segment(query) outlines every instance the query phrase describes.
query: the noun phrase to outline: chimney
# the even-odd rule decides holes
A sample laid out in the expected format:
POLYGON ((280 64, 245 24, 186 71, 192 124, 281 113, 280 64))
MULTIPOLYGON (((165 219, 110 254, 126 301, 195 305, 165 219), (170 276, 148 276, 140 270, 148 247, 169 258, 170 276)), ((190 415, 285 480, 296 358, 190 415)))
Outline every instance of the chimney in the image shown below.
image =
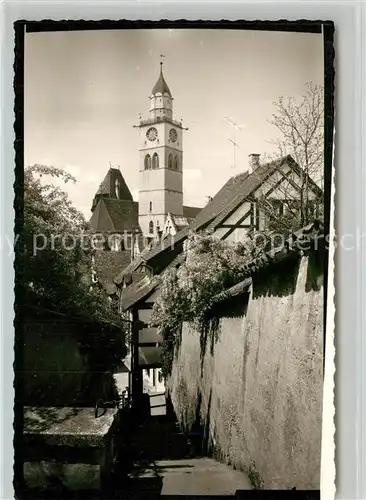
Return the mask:
POLYGON ((260 154, 254 153, 253 153, 249 155, 249 165, 252 171, 254 171, 260 164, 260 154))

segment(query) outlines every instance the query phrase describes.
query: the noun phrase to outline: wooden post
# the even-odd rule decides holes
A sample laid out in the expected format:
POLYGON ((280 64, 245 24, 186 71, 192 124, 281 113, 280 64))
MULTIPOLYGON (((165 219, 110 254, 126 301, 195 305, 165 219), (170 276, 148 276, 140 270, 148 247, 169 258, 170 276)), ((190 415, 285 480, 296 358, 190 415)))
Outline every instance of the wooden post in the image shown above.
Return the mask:
POLYGON ((139 400, 143 392, 143 388, 142 371, 139 366, 139 320, 138 309, 134 307, 132 310, 132 324, 131 347, 132 353, 131 360, 132 382, 132 401, 135 402, 139 400))

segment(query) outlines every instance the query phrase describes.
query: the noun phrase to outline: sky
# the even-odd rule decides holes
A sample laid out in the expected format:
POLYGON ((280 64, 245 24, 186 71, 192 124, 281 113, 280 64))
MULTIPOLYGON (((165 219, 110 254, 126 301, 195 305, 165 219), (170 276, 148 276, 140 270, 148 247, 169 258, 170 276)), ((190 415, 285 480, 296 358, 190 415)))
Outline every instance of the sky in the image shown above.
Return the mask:
POLYGON ((92 200, 110 165, 119 166, 136 202, 139 188, 139 131, 132 126, 138 123, 138 116, 149 118, 149 95, 159 75, 160 54, 164 54, 164 75, 174 98, 174 119, 182 119, 186 130, 183 140, 183 188, 185 205, 202 206, 215 194, 230 177, 247 170, 249 153, 271 154, 274 150, 270 142, 278 137, 276 129, 268 123, 274 111, 273 103, 280 96, 299 98, 304 92, 306 81, 322 85, 324 80, 322 34, 255 31, 182 29, 148 30, 137 29, 36 33, 27 33, 25 45, 25 106, 24 111, 25 165, 42 164, 63 168, 78 178, 75 185, 66 184, 65 188, 74 204, 89 220, 92 200), (237 145, 235 167, 233 163, 233 127, 226 117, 239 124, 242 128, 234 135, 237 145))

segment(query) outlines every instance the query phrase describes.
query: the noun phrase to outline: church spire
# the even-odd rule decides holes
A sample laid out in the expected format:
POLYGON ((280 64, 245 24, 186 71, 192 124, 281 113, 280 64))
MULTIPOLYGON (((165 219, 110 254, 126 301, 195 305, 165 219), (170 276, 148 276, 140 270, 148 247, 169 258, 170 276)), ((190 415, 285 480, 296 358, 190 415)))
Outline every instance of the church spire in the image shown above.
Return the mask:
POLYGON ((172 96, 169 88, 164 78, 163 73, 163 58, 166 57, 162 54, 161 53, 160 70, 160 74, 158 79, 152 91, 151 95, 162 94, 166 94, 171 98, 172 96))

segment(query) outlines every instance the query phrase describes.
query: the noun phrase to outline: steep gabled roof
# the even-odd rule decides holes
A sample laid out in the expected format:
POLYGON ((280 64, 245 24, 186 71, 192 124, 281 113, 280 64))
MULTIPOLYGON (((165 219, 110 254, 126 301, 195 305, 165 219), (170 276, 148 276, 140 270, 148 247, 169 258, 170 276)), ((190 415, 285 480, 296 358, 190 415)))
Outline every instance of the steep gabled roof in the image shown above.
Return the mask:
POLYGON ((138 230, 138 203, 133 201, 113 199, 111 198, 100 198, 90 220, 90 224, 93 231, 97 233, 103 233, 112 232, 123 233, 124 231, 131 232, 138 230))
POLYGON ((101 195, 106 196, 113 198, 117 198, 115 190, 115 184, 118 179, 119 185, 119 194, 118 198, 121 200, 126 200, 133 201, 132 195, 124 179, 120 170, 114 168, 110 168, 100 186, 95 196, 101 195))
MULTIPOLYGON (((279 159, 259 166, 249 175, 242 189, 238 194, 210 224, 207 228, 208 230, 212 230, 227 218, 236 208, 240 206, 243 201, 256 191, 266 179, 267 179, 277 170, 283 165, 286 164, 290 166, 300 176, 302 172, 300 168, 290 155, 279 159)), ((317 196, 321 196, 322 191, 308 175, 309 185, 317 196)))

